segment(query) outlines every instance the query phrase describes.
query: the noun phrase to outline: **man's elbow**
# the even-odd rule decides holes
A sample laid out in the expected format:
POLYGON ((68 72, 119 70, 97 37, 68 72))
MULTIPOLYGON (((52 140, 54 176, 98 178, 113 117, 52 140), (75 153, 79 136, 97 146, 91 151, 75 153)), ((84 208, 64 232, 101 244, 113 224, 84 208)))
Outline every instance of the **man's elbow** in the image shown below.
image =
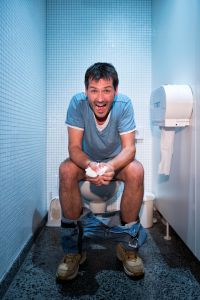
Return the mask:
POLYGON ((136 152, 136 148, 137 147, 133 146, 131 148, 131 160, 134 160, 135 158, 136 152))

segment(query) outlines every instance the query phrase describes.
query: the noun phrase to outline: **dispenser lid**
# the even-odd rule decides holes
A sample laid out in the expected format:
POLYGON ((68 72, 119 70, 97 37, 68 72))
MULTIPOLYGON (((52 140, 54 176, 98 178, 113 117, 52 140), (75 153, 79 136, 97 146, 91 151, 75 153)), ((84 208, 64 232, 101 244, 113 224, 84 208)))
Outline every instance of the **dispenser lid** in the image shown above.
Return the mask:
POLYGON ((192 113, 193 105, 193 98, 192 91, 189 85, 164 85, 159 88, 153 91, 151 95, 151 119, 155 125, 155 123, 161 126, 171 127, 184 126, 189 125, 190 118, 192 113))

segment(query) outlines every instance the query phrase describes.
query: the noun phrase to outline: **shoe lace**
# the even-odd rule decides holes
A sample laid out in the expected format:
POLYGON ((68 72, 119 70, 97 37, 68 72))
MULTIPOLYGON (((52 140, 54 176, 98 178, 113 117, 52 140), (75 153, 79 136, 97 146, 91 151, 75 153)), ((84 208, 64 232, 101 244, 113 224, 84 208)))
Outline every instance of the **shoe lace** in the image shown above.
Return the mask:
POLYGON ((137 260, 137 254, 135 252, 131 251, 126 251, 126 254, 127 258, 135 261, 137 260))
POLYGON ((66 255, 65 255, 64 259, 64 263, 71 263, 75 260, 77 259, 77 255, 72 254, 68 254, 66 255))

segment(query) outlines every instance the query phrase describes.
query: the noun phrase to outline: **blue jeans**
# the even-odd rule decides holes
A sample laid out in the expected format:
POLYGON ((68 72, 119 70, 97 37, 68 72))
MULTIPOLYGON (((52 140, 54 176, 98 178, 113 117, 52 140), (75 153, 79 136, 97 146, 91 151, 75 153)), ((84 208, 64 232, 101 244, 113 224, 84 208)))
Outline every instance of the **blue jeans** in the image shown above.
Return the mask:
POLYGON ((137 250, 145 241, 147 236, 145 231, 139 221, 133 225, 129 224, 123 225, 121 223, 120 212, 108 213, 100 214, 95 216, 91 211, 87 210, 78 220, 73 222, 70 220, 65 219, 62 223, 62 246, 65 253, 79 253, 87 250, 88 241, 91 239, 96 240, 108 239, 122 244, 127 250, 137 250))

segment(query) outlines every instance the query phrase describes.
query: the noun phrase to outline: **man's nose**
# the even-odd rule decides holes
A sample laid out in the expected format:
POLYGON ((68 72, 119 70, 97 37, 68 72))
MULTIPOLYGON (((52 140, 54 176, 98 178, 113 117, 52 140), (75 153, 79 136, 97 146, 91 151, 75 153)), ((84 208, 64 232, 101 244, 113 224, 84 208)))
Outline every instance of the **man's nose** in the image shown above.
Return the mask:
POLYGON ((104 93, 100 92, 98 94, 98 101, 103 101, 103 94, 104 93))

